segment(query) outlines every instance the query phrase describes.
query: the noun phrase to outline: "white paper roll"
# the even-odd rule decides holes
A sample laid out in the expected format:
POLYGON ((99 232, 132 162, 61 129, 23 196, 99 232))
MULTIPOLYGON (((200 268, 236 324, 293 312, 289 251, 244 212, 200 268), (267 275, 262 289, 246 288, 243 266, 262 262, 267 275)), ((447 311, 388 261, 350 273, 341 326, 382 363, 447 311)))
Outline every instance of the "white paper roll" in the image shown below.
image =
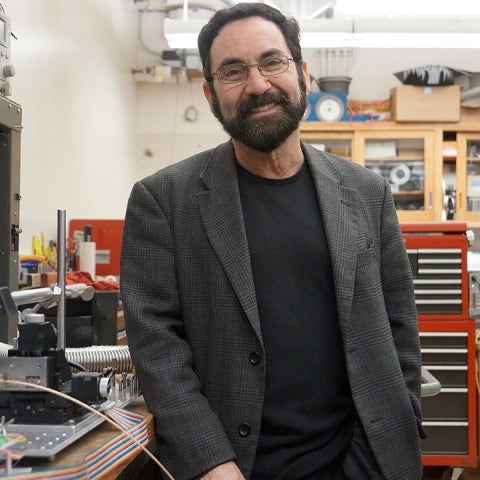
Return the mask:
POLYGON ((409 180, 411 175, 411 171, 406 164, 399 164, 391 169, 390 174, 390 178, 391 182, 398 185, 402 185, 406 184, 409 180))
POLYGON ((84 272, 88 272, 91 276, 94 281, 96 277, 96 242, 80 242, 79 245, 78 255, 79 257, 79 270, 84 272))

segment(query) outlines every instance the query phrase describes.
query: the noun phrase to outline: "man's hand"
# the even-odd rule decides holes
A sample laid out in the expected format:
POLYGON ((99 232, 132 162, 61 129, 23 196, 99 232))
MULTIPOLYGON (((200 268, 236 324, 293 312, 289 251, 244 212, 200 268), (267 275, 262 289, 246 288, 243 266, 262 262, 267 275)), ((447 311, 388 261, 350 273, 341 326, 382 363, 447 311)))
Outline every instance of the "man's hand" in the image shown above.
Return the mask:
POLYGON ((201 477, 201 480, 245 480, 245 478, 234 461, 229 461, 214 468, 201 477))

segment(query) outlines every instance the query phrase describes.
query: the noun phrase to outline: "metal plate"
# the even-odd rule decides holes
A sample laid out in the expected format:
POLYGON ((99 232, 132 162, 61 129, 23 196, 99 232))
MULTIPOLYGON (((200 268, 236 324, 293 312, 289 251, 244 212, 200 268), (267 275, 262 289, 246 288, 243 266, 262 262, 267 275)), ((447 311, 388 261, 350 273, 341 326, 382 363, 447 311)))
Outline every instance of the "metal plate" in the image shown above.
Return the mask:
MULTIPOLYGON (((7 424, 6 429, 7 433, 19 433, 26 437, 26 442, 15 444, 15 449, 24 452, 24 457, 48 458, 52 458, 64 449, 99 425, 104 422, 104 418, 92 412, 88 412, 84 416, 74 418, 63 424, 59 425, 47 425, 7 424)), ((134 401, 140 394, 136 388, 124 385, 120 379, 113 387, 108 398, 108 402, 113 402, 116 407, 120 408, 124 407, 134 401)))

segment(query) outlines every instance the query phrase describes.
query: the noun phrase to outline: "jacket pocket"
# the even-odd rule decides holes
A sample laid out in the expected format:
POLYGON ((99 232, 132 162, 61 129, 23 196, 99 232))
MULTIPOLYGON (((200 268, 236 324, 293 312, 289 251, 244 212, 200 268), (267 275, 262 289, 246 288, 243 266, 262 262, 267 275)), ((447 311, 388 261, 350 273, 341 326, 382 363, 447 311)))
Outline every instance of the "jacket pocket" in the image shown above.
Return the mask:
POLYGON ((342 461, 342 467, 345 474, 349 480, 386 480, 382 474, 379 466, 370 447, 368 440, 359 420, 355 418, 355 423, 351 442, 343 456, 342 461))

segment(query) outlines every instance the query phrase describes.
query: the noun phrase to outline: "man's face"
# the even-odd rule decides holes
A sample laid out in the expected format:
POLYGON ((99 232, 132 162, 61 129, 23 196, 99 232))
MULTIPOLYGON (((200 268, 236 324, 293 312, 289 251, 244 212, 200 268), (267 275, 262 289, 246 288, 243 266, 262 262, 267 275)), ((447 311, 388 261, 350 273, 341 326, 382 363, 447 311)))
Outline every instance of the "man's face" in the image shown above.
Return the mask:
MULTIPOLYGON (((294 62, 290 62, 285 72, 275 76, 262 76, 256 67, 251 68, 247 79, 239 83, 227 84, 220 83, 215 75, 212 85, 204 84, 204 91, 213 113, 231 137, 256 150, 269 152, 280 146, 297 127, 304 113, 310 84, 306 65, 303 63, 299 70, 294 62)), ((267 56, 276 55, 285 55, 291 59, 291 53, 281 32, 275 24, 259 17, 252 17, 232 22, 222 28, 212 44, 211 53, 211 67, 213 72, 223 65, 234 63, 256 64, 267 56)))

